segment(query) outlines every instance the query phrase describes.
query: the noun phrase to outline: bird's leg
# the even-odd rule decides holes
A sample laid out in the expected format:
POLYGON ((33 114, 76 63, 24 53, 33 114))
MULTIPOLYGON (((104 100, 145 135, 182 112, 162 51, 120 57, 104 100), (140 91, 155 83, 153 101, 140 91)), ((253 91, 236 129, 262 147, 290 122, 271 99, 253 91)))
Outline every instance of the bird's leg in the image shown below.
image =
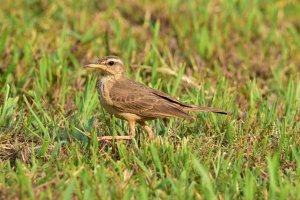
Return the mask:
POLYGON ((129 125, 129 135, 132 139, 134 137, 135 133, 135 128, 136 122, 134 121, 128 121, 129 125))
POLYGON ((143 121, 138 123, 147 131, 148 135, 148 139, 151 139, 149 140, 153 139, 154 136, 154 132, 149 128, 151 127, 147 126, 146 122, 143 121))
POLYGON ((133 139, 135 132, 135 121, 129 121, 129 135, 127 136, 103 136, 97 137, 98 141, 109 140, 129 140, 133 139))
POLYGON ((98 141, 113 140, 130 140, 133 138, 130 136, 100 136, 96 138, 98 139, 98 141))

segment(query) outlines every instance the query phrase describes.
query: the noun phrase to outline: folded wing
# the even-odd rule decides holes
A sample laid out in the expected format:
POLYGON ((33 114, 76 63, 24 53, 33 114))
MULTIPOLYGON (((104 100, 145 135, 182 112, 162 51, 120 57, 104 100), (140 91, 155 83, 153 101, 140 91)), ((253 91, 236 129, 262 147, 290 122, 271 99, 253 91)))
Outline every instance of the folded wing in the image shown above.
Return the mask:
POLYGON ((191 118, 181 107, 176 104, 181 103, 174 98, 170 97, 170 99, 164 98, 154 93, 157 91, 153 89, 136 82, 126 79, 122 80, 124 81, 119 81, 115 83, 112 87, 110 91, 110 97, 114 103, 114 108, 121 112, 137 114, 137 115, 148 118, 167 117, 174 116, 184 118, 191 118))

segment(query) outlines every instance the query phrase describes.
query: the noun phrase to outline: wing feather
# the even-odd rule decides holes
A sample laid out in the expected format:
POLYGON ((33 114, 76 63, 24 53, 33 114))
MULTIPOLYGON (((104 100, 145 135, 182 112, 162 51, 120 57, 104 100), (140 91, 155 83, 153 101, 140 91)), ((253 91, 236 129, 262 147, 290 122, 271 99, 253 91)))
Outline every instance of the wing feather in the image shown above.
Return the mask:
POLYGON ((148 87, 136 82, 126 79, 123 80, 116 82, 112 87, 110 93, 110 97, 113 101, 114 105, 113 104, 114 108, 121 112, 126 112, 136 114, 148 118, 166 117, 173 116, 184 118, 190 118, 190 116, 185 112, 180 107, 175 105, 181 103, 173 97, 164 98, 160 97, 165 93, 160 92, 148 87), (159 92, 160 94, 159 96, 154 92, 159 92))

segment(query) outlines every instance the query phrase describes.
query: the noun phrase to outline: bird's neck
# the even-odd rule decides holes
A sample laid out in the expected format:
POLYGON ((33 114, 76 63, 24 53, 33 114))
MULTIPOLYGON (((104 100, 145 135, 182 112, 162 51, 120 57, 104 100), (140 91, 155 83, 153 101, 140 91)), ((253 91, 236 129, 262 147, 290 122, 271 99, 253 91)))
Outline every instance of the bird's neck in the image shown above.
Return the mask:
POLYGON ((124 74, 110 74, 108 75, 102 76, 100 79, 101 82, 108 81, 112 82, 117 81, 122 79, 126 79, 126 75, 124 74))

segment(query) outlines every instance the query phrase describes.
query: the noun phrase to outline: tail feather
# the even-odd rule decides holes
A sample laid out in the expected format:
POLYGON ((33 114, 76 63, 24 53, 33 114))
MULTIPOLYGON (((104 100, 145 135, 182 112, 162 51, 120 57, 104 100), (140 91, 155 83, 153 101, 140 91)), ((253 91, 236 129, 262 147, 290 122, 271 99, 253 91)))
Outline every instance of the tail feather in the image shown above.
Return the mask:
POLYGON ((188 111, 195 111, 210 112, 221 114, 227 115, 228 113, 222 110, 214 108, 201 106, 192 105, 188 105, 190 106, 183 108, 183 110, 188 111))

